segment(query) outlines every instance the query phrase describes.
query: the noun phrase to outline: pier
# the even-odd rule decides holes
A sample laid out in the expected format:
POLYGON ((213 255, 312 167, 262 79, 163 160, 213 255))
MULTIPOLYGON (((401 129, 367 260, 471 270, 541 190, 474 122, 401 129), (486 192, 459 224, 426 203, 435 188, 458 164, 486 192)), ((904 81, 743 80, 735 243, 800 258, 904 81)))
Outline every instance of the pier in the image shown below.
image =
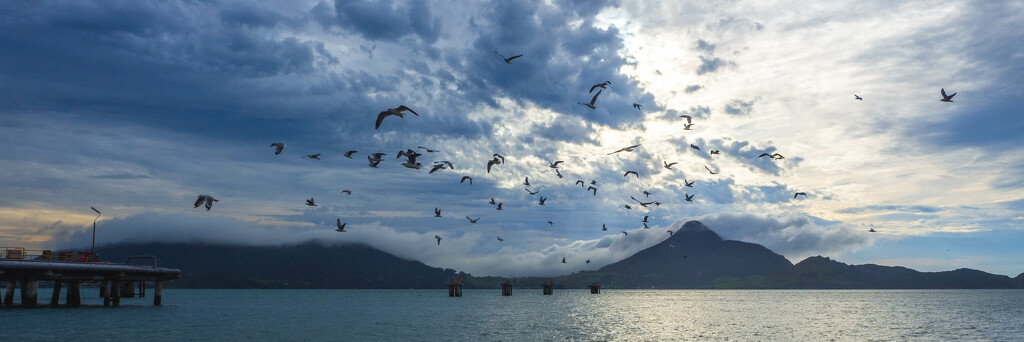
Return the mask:
POLYGON ((16 285, 20 285, 21 307, 34 307, 38 305, 38 290, 40 281, 53 281, 53 294, 50 301, 50 306, 59 306, 60 292, 66 287, 65 305, 71 307, 81 306, 81 283, 98 283, 100 287, 100 296, 104 298, 104 306, 119 306, 121 297, 146 296, 146 282, 154 283, 153 304, 159 306, 162 300, 162 282, 177 279, 181 270, 157 267, 155 256, 132 256, 122 264, 95 261, 95 256, 90 254, 78 259, 72 258, 73 252, 60 252, 58 260, 54 260, 52 251, 46 251, 35 257, 30 257, 24 248, 4 248, 4 257, 0 259, 0 282, 7 282, 1 305, 13 306, 16 285), (135 265, 130 262, 137 259, 151 260, 151 265, 135 265))
POLYGON ((590 293, 593 294, 598 294, 602 293, 600 291, 601 286, 599 282, 595 282, 588 286, 590 289, 590 293))
POLYGON ((512 295, 512 291, 513 281, 511 280, 506 279, 501 283, 502 296, 510 296, 512 295))

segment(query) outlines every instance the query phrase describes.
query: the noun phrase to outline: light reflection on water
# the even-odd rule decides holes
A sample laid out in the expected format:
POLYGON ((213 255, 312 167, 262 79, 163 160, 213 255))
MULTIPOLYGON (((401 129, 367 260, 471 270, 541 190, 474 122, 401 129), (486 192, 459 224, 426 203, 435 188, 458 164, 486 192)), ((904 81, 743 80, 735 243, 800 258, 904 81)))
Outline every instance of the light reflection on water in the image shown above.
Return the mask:
MULTIPOLYGON (((151 307, 151 298, 123 299, 121 308, 103 308, 93 289, 83 289, 83 301, 89 307, 77 309, 0 309, 0 334, 13 339, 92 340, 122 339, 171 340, 391 340, 414 341, 455 340, 537 341, 572 340, 889 340, 1016 340, 1024 337, 1024 290, 603 290, 601 295, 592 295, 586 290, 556 290, 553 296, 543 296, 539 290, 514 290, 513 297, 501 297, 499 290, 466 290, 463 298, 449 298, 445 290, 165 290, 163 307, 151 307)), ((40 289, 40 303, 49 302, 49 289, 40 289)))

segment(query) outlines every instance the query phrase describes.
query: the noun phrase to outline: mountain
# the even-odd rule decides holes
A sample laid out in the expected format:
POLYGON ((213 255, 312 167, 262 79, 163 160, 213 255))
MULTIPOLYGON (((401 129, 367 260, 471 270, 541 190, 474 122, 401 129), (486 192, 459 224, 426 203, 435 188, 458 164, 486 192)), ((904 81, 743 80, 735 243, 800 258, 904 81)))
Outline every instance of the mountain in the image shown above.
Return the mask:
POLYGON ((849 265, 824 257, 819 256, 808 258, 788 269, 763 277, 746 277, 742 279, 720 279, 716 286, 728 288, 775 288, 798 289, 975 289, 1024 288, 1021 276, 1014 278, 963 268, 951 271, 935 272, 921 272, 903 267, 882 266, 873 264, 859 265, 849 265))
POLYGON ((270 247, 169 243, 123 244, 102 246, 96 251, 104 261, 121 262, 131 255, 149 254, 157 256, 159 266, 182 269, 181 278, 167 283, 167 287, 192 288, 337 288, 370 289, 443 288, 445 282, 457 276, 468 277, 466 273, 457 273, 453 270, 430 267, 420 262, 402 259, 369 246, 358 244, 343 244, 328 245, 315 241, 302 244, 270 247))
POLYGON ((556 283, 563 283, 571 287, 580 287, 599 280, 603 286, 613 288, 705 288, 712 287, 716 278, 731 277, 763 276, 789 268, 794 265, 784 257, 760 245, 738 241, 724 240, 713 231, 698 221, 688 221, 680 227, 666 240, 620 261, 605 266, 594 272, 580 272, 556 279, 556 283))

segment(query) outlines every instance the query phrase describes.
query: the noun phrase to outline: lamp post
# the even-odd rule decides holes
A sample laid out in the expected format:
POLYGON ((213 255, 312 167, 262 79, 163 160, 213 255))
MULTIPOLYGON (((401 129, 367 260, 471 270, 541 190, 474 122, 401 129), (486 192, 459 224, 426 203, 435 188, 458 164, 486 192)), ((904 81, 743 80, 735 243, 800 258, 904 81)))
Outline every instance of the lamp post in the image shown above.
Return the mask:
POLYGON ((93 261, 95 258, 95 246, 96 226, 96 222, 101 215, 101 212, 94 207, 89 207, 98 214, 96 218, 94 219, 93 230, 92 244, 91 253, 89 259, 89 261, 93 261))

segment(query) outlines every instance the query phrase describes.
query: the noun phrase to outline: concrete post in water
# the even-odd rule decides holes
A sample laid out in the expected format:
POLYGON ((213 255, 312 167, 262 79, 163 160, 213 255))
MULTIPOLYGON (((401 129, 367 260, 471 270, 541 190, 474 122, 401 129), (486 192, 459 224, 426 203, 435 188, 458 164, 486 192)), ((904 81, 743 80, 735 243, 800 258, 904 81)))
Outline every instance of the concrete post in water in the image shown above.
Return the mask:
POLYGON ((601 286, 599 282, 596 282, 588 286, 590 289, 590 293, 593 294, 600 294, 600 290, 601 286))
POLYGON ((505 280, 501 285, 502 292, 502 296, 511 296, 512 294, 512 281, 510 280, 505 280))
POLYGON ((112 281, 113 285, 112 286, 112 300, 113 306, 117 307, 120 303, 121 293, 121 282, 117 281, 112 281))
POLYGON ((70 280, 68 284, 66 299, 65 305, 71 307, 77 307, 81 305, 80 282, 77 280, 70 280))
POLYGON ((553 293, 553 287, 554 285, 553 280, 549 280, 541 285, 543 289, 543 295, 552 295, 553 293))
POLYGON ((21 291, 22 307, 34 307, 37 305, 38 295, 38 286, 39 280, 33 279, 26 280, 21 280, 21 291))
POLYGON ((8 280, 7 282, 6 291, 3 300, 0 304, 9 306, 13 306, 14 294, 15 289, 16 285, 14 280, 8 280))
POLYGON ((161 281, 157 281, 155 282, 154 293, 154 306, 160 306, 161 304, 162 292, 162 283, 161 281))
POLYGON ((104 282, 102 288, 102 295, 104 299, 104 303, 103 306, 108 307, 106 306, 110 306, 111 300, 111 296, 110 296, 112 291, 111 286, 112 288, 112 280, 108 279, 104 280, 104 282))
POLYGON ((55 280, 53 284, 53 291, 52 293, 50 305, 56 308, 59 304, 60 295, 62 284, 63 283, 59 280, 55 280))

